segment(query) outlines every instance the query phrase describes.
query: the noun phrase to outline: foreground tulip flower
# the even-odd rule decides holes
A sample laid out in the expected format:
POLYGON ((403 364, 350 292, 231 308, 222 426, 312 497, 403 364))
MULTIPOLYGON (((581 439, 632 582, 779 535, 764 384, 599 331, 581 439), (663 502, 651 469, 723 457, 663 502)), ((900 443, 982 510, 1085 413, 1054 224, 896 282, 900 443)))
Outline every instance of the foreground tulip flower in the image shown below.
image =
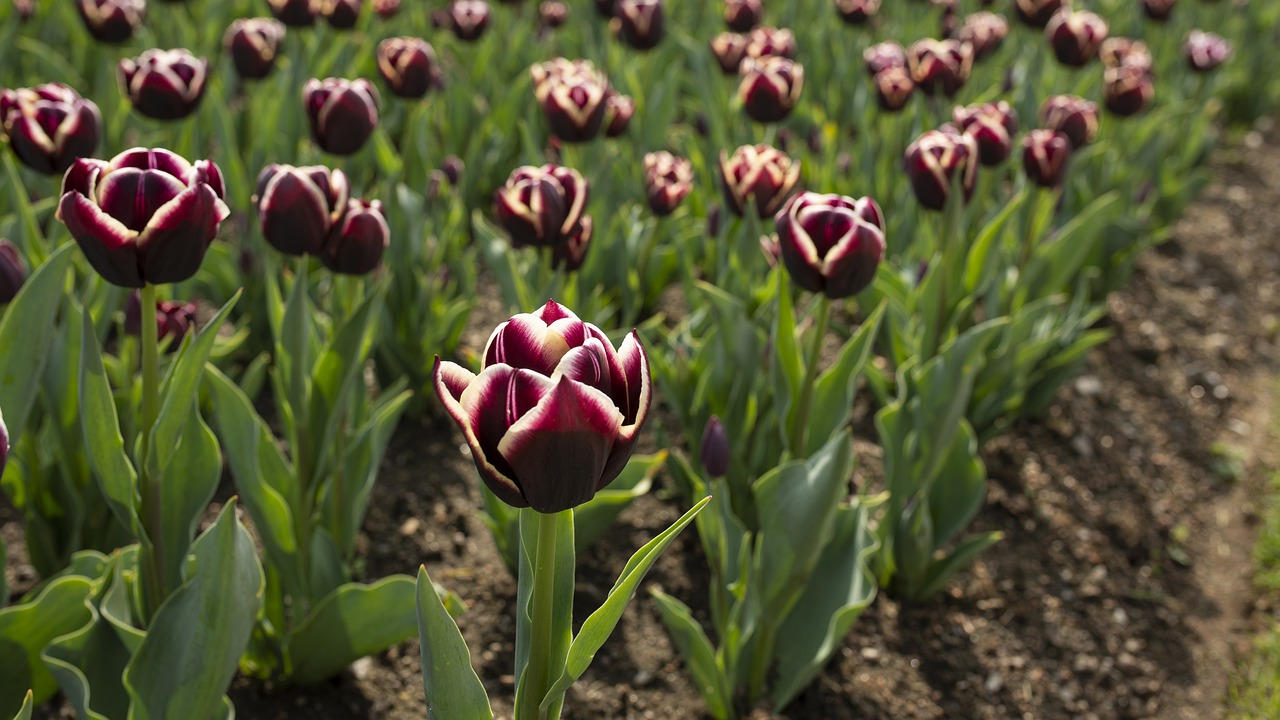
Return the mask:
POLYGON ((1045 34, 1060 63, 1072 67, 1083 67, 1097 56, 1100 44, 1106 39, 1109 31, 1108 25, 1102 17, 1092 12, 1074 11, 1064 8, 1051 18, 1045 29, 1045 34))
POLYGON ((1059 187, 1063 181, 1071 152, 1071 143, 1065 134, 1054 130, 1038 129, 1031 131, 1023 140, 1023 161, 1024 169, 1029 179, 1036 184, 1043 187, 1059 187))
POLYGON ((531 67, 535 94, 553 134, 563 142, 584 142, 598 135, 605 121, 608 110, 607 101, 612 94, 607 81, 588 60, 569 61, 562 58, 531 67))
POLYGON ((709 418, 701 442, 700 460, 703 468, 710 477, 716 478, 725 476, 728 472, 731 460, 731 454, 727 432, 717 416, 713 415, 709 418))
POLYGON ((872 46, 866 49, 863 54, 864 64, 869 75, 874 76, 887 69, 893 67, 907 69, 908 61, 906 50, 896 42, 890 41, 885 41, 872 46))
POLYGON ((970 44, 973 49, 974 62, 979 61, 991 56, 1002 44, 1008 33, 1008 23, 1004 17, 990 12, 983 11, 969 15, 955 33, 955 39, 961 42, 970 44))
POLYGON ((997 166, 1003 163, 1012 152, 1013 138, 1017 131, 1017 117, 1011 106, 1005 100, 997 103, 988 103, 955 108, 953 112, 953 121, 961 131, 973 137, 979 149, 979 160, 983 166, 997 166))
POLYGON ((1158 22, 1166 22, 1170 17, 1173 9, 1176 4, 1176 0, 1142 0, 1143 9, 1148 18, 1158 22))
POLYGON ((449 25, 457 38, 466 42, 474 41, 480 38, 488 26, 490 19, 490 10, 488 4, 483 0, 453 0, 448 9, 449 25))
POLYGON ((77 9, 87 29, 94 39, 104 43, 119 44, 128 40, 142 23, 145 12, 145 0, 76 0, 77 9))
POLYGON ((875 201, 868 197, 857 199, 839 195, 804 192, 794 197, 777 215, 776 223, 781 259, 791 277, 801 288, 834 299, 850 297, 865 289, 873 280, 886 249, 883 214, 875 201))
POLYGON ((735 33, 721 33, 711 40, 710 46, 724 74, 737 74, 746 52, 747 42, 746 36, 735 33))
POLYGON ((866 24, 879 11, 881 0, 835 0, 836 9, 841 18, 847 23, 855 25, 866 24))
POLYGON ((1183 47, 1184 54, 1191 69, 1197 72, 1207 72, 1216 68, 1226 61, 1232 55, 1232 48, 1229 42, 1217 34, 1196 30, 1192 30, 1187 37, 1183 47))
POLYGON ((924 208, 937 211, 944 209, 951 191, 953 179, 959 176, 965 202, 969 201, 976 183, 978 164, 977 160, 978 150, 976 142, 971 136, 944 129, 926 131, 908 147, 904 157, 907 174, 917 199, 924 208))
POLYGON ((1104 67, 1115 67, 1123 65, 1135 67, 1149 73, 1154 70, 1154 60, 1147 47, 1142 41, 1124 37, 1112 37, 1104 41, 1100 46, 1099 55, 1104 67))
POLYGON ((274 67, 276 58, 285 34, 285 25, 278 20, 263 18, 237 19, 229 26, 224 36, 224 46, 232 59, 239 77, 246 80, 266 78, 274 67))
POLYGON ((1128 65, 1107 68, 1104 73, 1103 84, 1104 107, 1112 114, 1122 117, 1134 116, 1148 108, 1154 97, 1154 83, 1150 74, 1141 68, 1128 65))
POLYGON ((723 16, 728 27, 732 30, 739 33, 746 32, 760 24, 763 14, 763 5, 762 0, 725 0, 725 4, 723 16))
POLYGON ((754 203, 757 214, 762 219, 773 216, 797 187, 801 167, 784 153, 770 146, 761 144, 740 146, 731 157, 722 151, 720 158, 720 167, 727 207, 735 214, 741 216, 745 214, 748 202, 754 203))
POLYGON ((1092 142, 1096 137, 1098 129, 1098 111, 1095 103, 1073 95, 1059 95, 1048 98, 1040 109, 1040 122, 1045 128, 1062 132, 1069 140, 1073 150, 1077 150, 1092 142))
POLYGON ((0 242, 0 304, 8 303, 14 299, 25 282, 28 272, 26 264, 19 249, 13 243, 3 238, 0 242))
POLYGON ((387 38, 378 45, 376 53, 379 71, 392 94, 401 97, 415 99, 425 96, 430 89, 438 83, 439 70, 434 50, 430 44, 420 38, 408 37, 387 38))
POLYGON ((320 13, 332 28, 339 29, 353 29, 358 21, 363 4, 362 0, 321 0, 320 13))
POLYGON ((803 86, 804 75, 802 66, 784 57, 776 56, 766 56, 759 58, 748 57, 742 63, 739 70, 741 78, 738 93, 738 97, 749 117, 761 123, 778 122, 788 115, 798 102, 803 86))
POLYGON ((119 62, 118 73, 122 88, 140 114, 156 120, 175 120, 187 117, 198 107, 204 93, 208 62, 203 58, 197 58, 185 49, 162 50, 154 49, 146 51, 136 59, 124 59, 119 62))
POLYGON ((348 207, 349 187, 344 173, 321 166, 296 167, 272 164, 263 169, 258 178, 255 199, 257 205, 261 232, 269 244, 281 253, 293 256, 322 255, 334 227, 338 225, 348 207))
POLYGON ((313 78, 306 83, 303 90, 303 101, 313 139, 322 150, 337 155, 350 155, 362 148, 378 124, 378 95, 376 89, 366 80, 362 78, 352 81, 340 78, 328 78, 322 81, 313 78))
POLYGON ((875 75, 872 80, 876 88, 878 102, 881 108, 890 112, 897 112, 903 109, 914 92, 915 86, 910 74, 904 67, 889 67, 875 75))
MULTIPOLYGON (((195 327, 197 319, 196 313, 197 309, 195 303, 174 301, 160 301, 155 307, 155 320, 157 328, 157 338, 163 347, 166 340, 170 340, 167 347, 170 353, 176 351, 185 337, 195 327)), ((141 337, 142 304, 139 292, 135 291, 127 297, 124 310, 124 329, 126 334, 135 337, 141 337)))
POLYGON ((662 0, 617 0, 614 12, 613 26, 622 42, 638 50, 648 50, 657 46, 664 34, 665 26, 662 0))
POLYGON ((320 256, 324 265, 333 272, 350 275, 361 275, 369 273, 378 267, 389 243, 390 230, 383 214, 381 202, 350 199, 341 218, 334 226, 323 252, 320 256))
POLYGON ((515 247, 554 247, 565 243, 580 232, 588 195, 588 184, 579 172, 570 168, 549 164, 541 167, 525 166, 513 171, 504 185, 495 192, 494 212, 499 225, 507 231, 515 247))
POLYGON ((1014 0, 1015 15, 1024 23, 1035 28, 1044 28, 1049 22, 1053 15, 1068 4, 1066 0, 1014 0))
POLYGON ((954 40, 944 40, 922 39, 913 44, 907 51, 908 68, 917 87, 928 95, 935 95, 940 92, 947 97, 953 97, 968 80, 972 69, 973 51, 970 45, 954 40))
POLYGON ((477 375, 454 363, 437 360, 433 376, 437 394, 464 435, 482 480, 499 499, 514 507, 530 507, 541 513, 555 513, 583 504, 616 478, 629 459, 648 412, 652 395, 648 361, 636 331, 632 331, 617 350, 600 329, 582 321, 568 309, 552 301, 534 313, 516 315, 496 328, 486 346, 482 371, 477 375))
POLYGON ((64 173, 77 158, 90 155, 98 145, 102 122, 97 106, 68 87, 57 83, 47 83, 36 87, 0 90, 0 127, 19 160, 32 169, 46 175, 64 173))
POLYGON ((108 162, 96 159, 78 159, 66 173, 57 217, 64 222, 91 265, 108 282, 123 287, 141 288, 146 284, 181 282, 195 274, 222 221, 231 213, 222 199, 225 192, 219 168, 208 159, 191 163, 168 150, 136 148, 121 153, 108 162))
POLYGON ((666 151, 645 154, 644 165, 645 184, 650 208, 654 214, 660 217, 670 215, 679 205, 692 189, 693 176, 692 165, 688 159, 676 156, 666 151))
POLYGON ((321 0, 267 0, 273 17, 289 27, 308 27, 314 25, 321 9, 321 0))

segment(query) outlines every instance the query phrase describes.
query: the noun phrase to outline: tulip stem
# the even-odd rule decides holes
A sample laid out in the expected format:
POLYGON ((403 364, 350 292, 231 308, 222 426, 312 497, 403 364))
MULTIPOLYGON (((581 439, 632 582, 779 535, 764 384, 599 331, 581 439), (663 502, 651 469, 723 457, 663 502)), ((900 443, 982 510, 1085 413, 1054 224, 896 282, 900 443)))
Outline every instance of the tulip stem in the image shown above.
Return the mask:
MULTIPOLYGON (((808 416, 823 343, 827 330, 830 311, 830 298, 823 293, 819 299, 816 322, 806 360, 805 374, 801 387, 801 394, 796 407, 796 412, 791 430, 791 455, 793 459, 803 457, 808 421, 808 416)), ((782 291, 787 292, 785 286, 782 291)))
MULTIPOLYGON (((516 720, 541 720, 540 706, 552 682, 550 656, 553 637, 557 541, 558 527, 561 513, 535 513, 538 517, 538 538, 533 563, 533 587, 529 610, 531 623, 530 652, 522 683, 528 683, 516 720)), ((571 511, 565 511, 572 522, 571 511)))
POLYGON ((148 618, 156 612, 167 594, 167 587, 163 524, 163 484, 159 477, 152 477, 148 460, 152 433, 159 411, 158 333, 156 317, 156 288, 148 282, 141 290, 140 350, 142 375, 141 455, 137 460, 139 475, 143 528, 147 540, 142 544, 145 571, 143 583, 148 618))

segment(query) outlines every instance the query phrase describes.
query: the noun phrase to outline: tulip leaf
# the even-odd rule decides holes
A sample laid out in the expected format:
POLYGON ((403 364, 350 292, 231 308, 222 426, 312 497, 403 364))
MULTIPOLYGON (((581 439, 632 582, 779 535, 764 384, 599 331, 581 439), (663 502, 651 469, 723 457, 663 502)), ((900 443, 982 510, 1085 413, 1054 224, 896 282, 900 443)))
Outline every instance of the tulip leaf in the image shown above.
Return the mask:
MULTIPOLYGON (((989 282, 1006 269, 1003 263, 999 261, 999 256, 1001 232, 1016 210, 1026 204, 1031 190, 1025 188, 1016 195, 983 227, 970 247, 966 261, 964 286, 967 292, 974 295, 981 295, 989 282)), ((1031 239, 1023 239, 1025 243, 1031 239)))
POLYGON ((100 485, 105 499, 118 520, 136 536, 139 532, 135 494, 138 479, 135 470, 126 453, 120 429, 114 398, 104 368, 97 337, 93 333, 92 319, 86 307, 83 319, 79 382, 81 423, 89 460, 100 485))
POLYGON ((347 441, 345 456, 338 460, 343 464, 334 474, 340 473, 343 481, 340 485, 335 478, 329 478, 324 501, 328 514, 336 526, 330 528, 345 559, 354 555, 357 535, 363 521, 386 448, 413 394, 408 390, 389 396, 385 395, 370 417, 354 436, 347 441))
POLYGON ((578 634, 571 643, 562 674, 539 704, 544 710, 561 702, 566 691, 586 671, 596 654, 613 631, 643 578, 670 544, 712 499, 708 496, 700 500, 672 525, 640 548, 628 561, 604 603, 585 620, 578 634))
POLYGON ((930 569, 927 580, 913 596, 917 599, 924 599, 932 596, 941 590, 955 573, 971 564, 987 548, 1003 539, 1003 533, 997 531, 975 535, 965 539, 943 560, 935 562, 930 569))
MULTIPOLYGON (((785 272, 776 272, 778 312, 775 322, 772 340, 774 346, 776 411, 779 418, 790 418, 793 413, 792 404, 799 393, 805 371, 803 354, 796 337, 796 321, 790 291, 785 272)), ((790 429, 786 422, 780 422, 779 427, 784 444, 790 441, 790 429)), ((804 419, 796 418, 794 422, 804 422, 804 419)))
POLYGON ((834 364, 817 377, 813 393, 813 403, 808 418, 798 419, 809 426, 805 450, 805 457, 812 456, 830 439, 831 435, 847 424, 851 411, 858 381, 871 352, 881 321, 885 315, 886 303, 882 302, 843 346, 834 364))
POLYGON ((50 698, 57 690, 56 682, 40 659, 40 654, 51 641, 84 625, 91 617, 84 603, 92 588, 92 579, 76 575, 68 575, 52 581, 32 600, 0 610, 0 717, 10 716, 18 710, 18 700, 27 689, 33 691, 36 704, 50 698))
POLYGON ((27 690, 21 707, 14 717, 14 720, 31 720, 33 715, 34 706, 33 697, 33 691, 27 690))
POLYGON ((215 522, 192 544, 193 559, 184 582, 159 608, 141 645, 123 674, 125 685, 131 699, 130 720, 163 720, 174 716, 202 720, 225 717, 227 705, 221 700, 235 673, 254 626, 262 601, 264 578, 249 534, 236 518, 234 500, 226 504, 215 522))
POLYGON ((415 594, 415 578, 405 575, 392 575, 369 585, 351 583, 343 585, 322 600, 295 631, 289 641, 288 652, 293 664, 291 679, 299 684, 312 684, 335 676, 358 658, 384 650, 413 636, 417 628, 417 621, 411 609, 415 594))
POLYGON ((454 620, 447 611, 435 586, 428 577, 425 567, 421 565, 416 584, 418 631, 420 639, 423 685, 427 706, 427 720, 489 720, 494 717, 484 688, 472 666, 468 648, 454 620))
MULTIPOLYGON (((25 184, 19 172, 13 154, 3 152, 3 162, 13 202, 21 222, 21 232, 18 236, 18 244, 33 265, 40 264, 45 253, 45 239, 42 233, 25 184)), ((21 43, 25 38, 19 38, 17 42, 21 43)), ((6 345, 2 347, 8 348, 13 346, 6 345)))
POLYGON ((63 246, 34 271, 8 306, 0 323, 0 405, 5 411, 5 419, 11 442, 16 443, 21 436, 40 387, 39 380, 58 326, 56 321, 72 256, 72 246, 63 246))
POLYGON ((652 479, 665 463, 668 454, 665 450, 649 455, 634 455, 616 479, 587 502, 574 509, 576 553, 582 553, 610 528, 620 513, 636 499, 648 492, 652 485, 652 479))
POLYGON ((728 678, 718 663, 715 649, 701 626, 693 617, 688 605, 656 589, 651 593, 657 603, 667 629, 690 671, 694 683, 707 706, 707 712, 716 720, 729 720, 732 716, 732 692, 728 678))
POLYGON ((175 441, 175 452, 163 475, 152 479, 158 484, 161 497, 161 528, 164 538, 166 572, 172 586, 176 586, 200 521, 215 493, 222 473, 222 460, 217 440, 201 416, 192 391, 189 397, 190 403, 186 408, 187 417, 181 434, 175 441))

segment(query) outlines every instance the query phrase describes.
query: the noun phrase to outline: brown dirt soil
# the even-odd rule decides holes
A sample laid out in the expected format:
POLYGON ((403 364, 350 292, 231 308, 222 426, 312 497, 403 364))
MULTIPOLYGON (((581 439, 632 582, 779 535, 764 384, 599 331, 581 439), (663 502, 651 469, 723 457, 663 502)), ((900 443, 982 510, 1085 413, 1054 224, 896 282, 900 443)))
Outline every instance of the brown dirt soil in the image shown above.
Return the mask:
MULTIPOLYGON (((1209 718, 1221 716, 1228 678, 1254 627, 1250 556, 1255 530, 1255 501, 1275 457, 1269 450, 1275 393, 1280 264, 1280 133, 1252 134, 1215 157, 1216 180, 1161 247, 1144 255, 1129 288, 1111 297, 1108 321, 1116 336, 1092 354, 1083 375, 1061 390, 1046 419, 1020 425, 985 448, 990 496, 974 527, 1007 535, 945 594, 924 605, 906 606, 881 595, 858 623, 825 672, 788 710, 786 718, 1209 718)), ((473 467, 450 423, 439 417, 404 421, 388 454, 361 539, 369 577, 414 572, 419 562, 470 605, 459 624, 500 718, 511 714, 515 587, 479 518, 473 467)), ((570 693, 565 716, 571 720, 611 718, 701 719, 701 704, 646 592, 653 585, 684 599, 705 618, 707 575, 695 535, 689 530, 664 556, 587 674, 570 693)), ((364 661, 318 688, 272 688, 241 679, 232 690, 239 717, 250 720, 374 718, 396 720, 425 717, 416 640, 364 661)), ((580 559, 575 620, 600 603, 631 552, 679 514, 678 502, 652 494, 628 509, 607 537, 580 559)), ((0 529, 11 545, 6 573, 19 592, 32 583, 12 508, 0 500, 0 529)), ((860 481, 874 481, 879 463, 875 443, 859 441, 860 481)), ((480 347, 498 309, 480 311, 467 343, 480 347)), ((48 708, 45 717, 70 716, 65 708, 48 708)))

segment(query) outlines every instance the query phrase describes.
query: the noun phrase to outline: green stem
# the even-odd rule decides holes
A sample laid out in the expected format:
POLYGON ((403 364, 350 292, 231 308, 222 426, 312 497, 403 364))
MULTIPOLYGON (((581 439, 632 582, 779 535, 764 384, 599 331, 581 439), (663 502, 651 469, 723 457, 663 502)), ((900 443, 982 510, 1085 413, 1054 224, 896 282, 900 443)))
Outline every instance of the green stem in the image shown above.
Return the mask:
POLYGON ((748 702, 753 707, 763 695, 766 677, 769 670, 776 641, 777 624, 769 623, 764 623, 759 626, 758 633, 752 654, 748 678, 748 702))
POLYGON ((528 684, 517 720, 541 720, 541 713, 539 707, 552 682, 550 656, 552 639, 556 568, 557 530, 560 517, 570 510, 560 513, 538 513, 538 539, 534 559, 534 584, 529 608, 532 627, 529 659, 522 682, 528 684))
POLYGON ((147 617, 151 617, 163 602, 168 590, 163 529, 163 485, 162 478, 152 476, 148 460, 151 436, 159 411, 158 329, 156 319, 156 287, 148 282, 141 290, 141 335, 142 401, 140 456, 138 460, 143 529, 149 541, 142 544, 144 567, 143 583, 147 617))
POLYGON ((820 298, 815 327, 806 361, 805 375, 801 388, 801 393, 791 431, 791 458, 803 457, 808 421, 808 416, 822 348, 828 325, 830 310, 830 298, 824 294, 820 298))

